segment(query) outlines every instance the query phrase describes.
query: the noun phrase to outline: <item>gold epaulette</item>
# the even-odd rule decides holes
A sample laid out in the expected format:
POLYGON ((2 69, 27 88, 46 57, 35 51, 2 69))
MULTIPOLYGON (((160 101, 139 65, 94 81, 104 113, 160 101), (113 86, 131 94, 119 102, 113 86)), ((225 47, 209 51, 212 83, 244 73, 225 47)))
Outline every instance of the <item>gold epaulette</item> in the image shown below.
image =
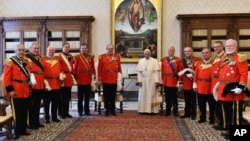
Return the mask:
POLYGON ((96 56, 93 54, 89 53, 90 57, 94 58, 96 56))
POLYGON ((46 56, 42 56, 41 59, 46 58, 48 57, 46 56))
POLYGON ((25 56, 24 59, 28 61, 28 62, 32 62, 33 61, 29 58, 25 56))
POLYGON ((29 62, 27 63, 32 63, 32 60, 30 58, 26 57, 23 58, 29 62))
POLYGON ((13 62, 11 59, 7 58, 6 60, 5 58, 5 65, 10 66, 12 66, 13 62))
POLYGON ((54 59, 59 59, 59 56, 54 56, 54 59))
POLYGON ((239 56, 238 60, 239 62, 243 62, 247 60, 247 54, 243 53, 238 53, 237 55, 239 56))
POLYGON ((77 54, 75 55, 72 56, 76 59, 79 58, 79 54, 77 54))

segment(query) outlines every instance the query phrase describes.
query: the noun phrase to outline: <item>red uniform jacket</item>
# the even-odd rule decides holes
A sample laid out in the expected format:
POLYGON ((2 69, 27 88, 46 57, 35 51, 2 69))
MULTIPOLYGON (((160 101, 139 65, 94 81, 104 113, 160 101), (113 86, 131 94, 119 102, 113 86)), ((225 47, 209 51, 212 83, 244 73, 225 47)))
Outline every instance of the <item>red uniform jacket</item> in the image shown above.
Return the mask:
POLYGON ((218 81, 219 75, 219 71, 223 56, 224 56, 226 55, 224 51, 222 53, 217 56, 212 60, 214 60, 212 64, 211 73, 211 79, 212 77, 211 86, 211 92, 213 92, 213 89, 215 85, 218 81))
POLYGON ((76 77, 77 83, 82 85, 86 85, 91 84, 92 79, 92 75, 96 76, 95 75, 94 59, 94 55, 88 54, 85 56, 81 53, 75 57, 74 70, 74 74, 76 77))
POLYGON ((117 76, 118 72, 122 73, 121 68, 120 59, 120 55, 116 54, 114 54, 111 56, 110 56, 106 54, 103 54, 99 56, 98 73, 98 80, 102 82, 102 83, 115 84, 117 83, 117 76))
POLYGON ((60 89, 61 85, 59 78, 59 77, 61 70, 61 66, 58 58, 56 57, 50 58, 46 56, 45 56, 41 58, 41 62, 44 68, 44 78, 48 81, 49 85, 52 89, 60 89))
POLYGON ((58 57, 61 65, 61 71, 65 74, 66 78, 63 81, 63 86, 66 87, 72 87, 73 83, 72 70, 73 72, 74 57, 70 54, 68 54, 68 56, 63 53, 60 53, 58 57))
POLYGON ((212 95, 211 90, 211 72, 212 64, 212 60, 206 63, 206 64, 202 61, 199 62, 196 67, 193 80, 193 86, 197 88, 197 92, 200 94, 208 94, 212 95))
MULTIPOLYGON (((195 70, 197 64, 200 59, 197 57, 193 57, 189 59, 189 60, 188 62, 186 58, 184 58, 182 59, 181 68, 182 71, 185 67, 183 63, 183 61, 186 61, 187 63, 187 67, 191 69, 195 70)), ((185 74, 181 76, 181 78, 183 85, 183 90, 192 90, 193 88, 193 82, 194 81, 190 80, 185 74)))
POLYGON ((29 80, 29 76, 27 77, 27 73, 29 75, 28 68, 31 66, 31 62, 28 61, 27 58, 24 58, 24 62, 23 65, 26 70, 25 72, 27 72, 25 76, 25 74, 16 63, 15 63, 10 59, 6 59, 3 73, 4 84, 6 88, 7 94, 7 96, 11 96, 9 94, 9 92, 14 91, 16 99, 17 98, 26 98, 30 96, 30 89, 29 80))
POLYGON ((32 86, 32 89, 44 89, 44 76, 43 67, 41 63, 40 62, 41 56, 40 55, 36 56, 34 56, 31 54, 26 54, 26 56, 31 63, 32 63, 31 67, 29 67, 30 74, 31 73, 33 73, 35 77, 36 81, 36 84, 32 86), (34 57, 37 57, 38 60, 35 60, 39 63, 40 63, 40 66, 36 63, 35 62, 33 59, 37 59, 34 57), (30 56, 33 58, 32 60, 30 57, 30 56))
POLYGON ((219 84, 218 91, 218 100, 225 101, 237 101, 242 100, 245 98, 245 94, 227 94, 225 98, 221 96, 225 86, 229 83, 232 82, 239 82, 244 85, 246 86, 248 79, 248 65, 247 58, 246 54, 232 54, 234 55, 226 56, 224 57, 222 63, 220 67, 219 78, 220 86, 219 84))
POLYGON ((174 87, 176 87, 178 79, 178 75, 177 75, 180 70, 181 60, 180 58, 176 57, 174 57, 170 59, 170 57, 165 57, 161 59, 161 64, 162 78, 163 86, 174 87), (173 70, 172 68, 173 66, 173 70), (173 71, 174 69, 174 73, 173 71))

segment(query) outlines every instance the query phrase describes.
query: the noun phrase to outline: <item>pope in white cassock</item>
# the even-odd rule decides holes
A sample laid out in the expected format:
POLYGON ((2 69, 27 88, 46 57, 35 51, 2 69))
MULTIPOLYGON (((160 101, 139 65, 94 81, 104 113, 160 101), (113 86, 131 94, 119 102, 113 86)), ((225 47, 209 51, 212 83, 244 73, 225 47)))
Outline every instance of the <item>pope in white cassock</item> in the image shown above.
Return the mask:
POLYGON ((137 79, 139 86, 138 105, 138 112, 143 114, 144 113, 154 114, 155 113, 159 113, 159 103, 157 100, 157 88, 160 82, 160 69, 159 64, 157 60, 151 57, 151 52, 149 49, 145 49, 144 52, 144 58, 140 59, 136 69, 137 71, 137 79))

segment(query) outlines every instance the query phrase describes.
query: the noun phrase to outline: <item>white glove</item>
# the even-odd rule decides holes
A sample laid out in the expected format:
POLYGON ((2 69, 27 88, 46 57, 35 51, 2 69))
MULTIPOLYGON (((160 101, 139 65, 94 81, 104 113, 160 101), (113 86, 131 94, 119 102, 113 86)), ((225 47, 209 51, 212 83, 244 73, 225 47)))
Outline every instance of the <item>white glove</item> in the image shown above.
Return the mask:
POLYGON ((189 78, 193 78, 193 74, 191 73, 185 75, 189 78))
POLYGON ((77 82, 74 76, 71 74, 71 75, 73 82, 74 85, 77 85, 77 82))
POLYGON ((183 88, 182 81, 178 81, 176 87, 180 89, 182 89, 183 88))
POLYGON ((221 83, 217 82, 214 87, 213 90, 213 95, 215 100, 218 101, 218 93, 217 95, 218 91, 218 88, 220 84, 221 83))
POLYGON ((44 80, 45 88, 47 91, 51 91, 52 89, 49 84, 47 80, 45 78, 44 80))
POLYGON ((92 79, 91 84, 91 91, 96 91, 97 88, 96 83, 95 75, 92 74, 91 79, 92 79))
POLYGON ((242 93, 242 89, 237 87, 231 90, 231 91, 235 93, 235 94, 239 94, 242 93))
POLYGON ((122 74, 119 72, 117 75, 117 91, 121 91, 123 87, 122 84, 122 74))
POLYGON ((63 81, 66 77, 66 75, 62 73, 60 73, 59 78, 59 80, 63 81))
POLYGON ((33 86, 37 84, 37 83, 34 73, 30 73, 30 81, 33 86))

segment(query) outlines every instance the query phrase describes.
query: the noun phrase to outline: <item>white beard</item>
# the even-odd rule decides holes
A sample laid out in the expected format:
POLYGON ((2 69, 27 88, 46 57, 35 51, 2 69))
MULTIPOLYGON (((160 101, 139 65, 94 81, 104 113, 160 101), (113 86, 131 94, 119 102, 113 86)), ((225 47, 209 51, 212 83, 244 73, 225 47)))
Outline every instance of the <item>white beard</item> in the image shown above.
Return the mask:
POLYGON ((225 53, 226 51, 226 54, 234 54, 232 53, 236 52, 236 50, 228 51, 226 49, 225 53))

